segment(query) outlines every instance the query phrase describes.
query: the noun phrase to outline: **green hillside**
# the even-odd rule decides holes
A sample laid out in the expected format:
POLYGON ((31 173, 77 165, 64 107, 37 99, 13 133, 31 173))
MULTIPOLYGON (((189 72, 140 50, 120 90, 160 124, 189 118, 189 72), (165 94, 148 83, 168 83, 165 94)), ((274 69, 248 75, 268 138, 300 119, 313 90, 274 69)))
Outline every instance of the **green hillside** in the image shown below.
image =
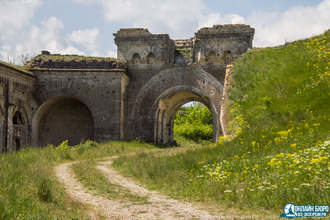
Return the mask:
POLYGON ((230 116, 228 126, 235 137, 230 142, 223 138, 213 147, 188 151, 179 155, 159 157, 151 154, 147 157, 139 155, 130 160, 126 158, 119 158, 115 165, 124 172, 132 174, 146 184, 162 190, 171 196, 216 204, 225 204, 243 209, 254 210, 258 208, 268 209, 280 215, 286 203, 291 203, 303 205, 312 204, 330 204, 330 136, 329 132, 330 128, 330 30, 323 34, 312 38, 295 42, 282 47, 251 50, 243 57, 234 63, 231 86, 229 90, 230 102, 227 107, 230 116))

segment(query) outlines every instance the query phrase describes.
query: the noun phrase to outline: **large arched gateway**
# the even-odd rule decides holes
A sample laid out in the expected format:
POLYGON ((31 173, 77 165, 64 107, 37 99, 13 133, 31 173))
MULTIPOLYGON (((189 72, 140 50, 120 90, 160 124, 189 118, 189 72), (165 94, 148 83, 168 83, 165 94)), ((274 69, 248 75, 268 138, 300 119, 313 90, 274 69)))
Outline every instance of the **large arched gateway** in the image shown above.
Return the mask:
POLYGON ((220 124, 220 114, 223 85, 210 74, 202 70, 192 67, 180 67, 182 68, 169 69, 161 72, 152 78, 143 88, 138 95, 133 107, 133 111, 131 117, 133 122, 136 126, 136 128, 132 130, 132 136, 136 136, 148 141, 152 141, 156 143, 168 143, 173 141, 173 137, 172 130, 174 117, 177 110, 185 103, 191 101, 199 101, 209 108, 213 116, 213 140, 216 141, 219 135, 222 135, 222 130, 220 124))
POLYGON ((77 144, 88 139, 92 139, 96 141, 119 140, 133 140, 137 138, 150 142, 164 144, 172 142, 173 138, 172 130, 175 113, 181 105, 189 101, 199 101, 209 108, 213 116, 213 138, 214 142, 222 133, 220 122, 220 114, 223 85, 226 74, 226 66, 234 61, 252 47, 254 29, 247 25, 214 25, 213 27, 200 29, 193 38, 184 40, 173 40, 166 34, 152 34, 146 29, 139 28, 121 29, 114 34, 118 59, 87 57, 75 55, 59 55, 44 51, 25 66, 25 70, 21 70, 6 64, 0 63, 0 140, 1 146, 0 151, 11 151, 20 149, 28 144, 33 145, 59 144, 62 140, 68 140, 71 145, 77 144))

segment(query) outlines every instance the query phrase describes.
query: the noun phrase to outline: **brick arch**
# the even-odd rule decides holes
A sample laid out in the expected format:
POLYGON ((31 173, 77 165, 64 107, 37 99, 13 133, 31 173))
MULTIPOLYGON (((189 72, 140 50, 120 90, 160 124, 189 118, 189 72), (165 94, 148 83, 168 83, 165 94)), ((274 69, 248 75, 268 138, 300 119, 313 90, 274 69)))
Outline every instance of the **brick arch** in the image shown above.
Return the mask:
POLYGON ((51 81, 46 83, 41 84, 34 88, 32 95, 37 105, 40 106, 45 102, 50 99, 63 96, 70 97, 77 99, 84 103, 89 109, 93 109, 93 105, 89 105, 91 97, 87 95, 92 88, 89 85, 85 84, 80 81, 76 81, 70 78, 67 79, 55 81, 51 81))
POLYGON ((65 140, 69 140, 69 145, 76 145, 83 141, 90 139, 94 140, 94 122, 92 114, 89 108, 82 102, 78 99, 66 96, 58 96, 45 101, 37 110, 33 118, 32 125, 32 132, 33 142, 35 146, 40 145, 38 146, 52 144, 57 145, 65 140))
MULTIPOLYGON (((92 105, 91 99, 94 98, 89 95, 89 92, 92 88, 86 84, 78 82, 70 78, 60 81, 51 81, 38 86, 34 90, 32 94, 35 102, 38 106, 32 120, 32 141, 33 145, 38 146, 39 144, 39 124, 44 114, 48 114, 52 108, 61 102, 67 100, 78 100, 83 105, 87 108, 91 115, 93 122, 93 139, 95 136, 95 127, 97 124, 94 119, 95 112, 97 112, 95 105, 92 105)), ((72 144, 78 144, 74 140, 72 144)), ((52 144, 58 144, 56 141, 52 144)), ((90 137, 88 135, 88 140, 90 137)))
POLYGON ((162 121, 159 121, 159 117, 157 120, 157 113, 155 119, 155 128, 158 132, 154 134, 154 143, 165 144, 173 142, 173 126, 175 115, 181 106, 186 103, 192 101, 196 101, 200 102, 210 109, 213 117, 213 139, 215 142, 220 134, 221 136, 222 132, 220 122, 220 116, 214 104, 210 99, 206 97, 207 94, 197 88, 194 88, 190 86, 176 86, 167 90, 161 94, 155 102, 151 109, 150 114, 161 109, 167 113, 163 116, 162 121), (159 132, 159 127, 162 127, 163 131, 159 132), (159 126, 161 124, 164 126, 159 126))
MULTIPOLYGON (((201 69, 185 67, 183 68, 169 69, 161 72, 153 77, 143 88, 138 95, 133 108, 131 119, 135 127, 132 132, 132 137, 140 137, 145 140, 151 142, 155 141, 155 122, 154 122, 158 109, 166 109, 160 107, 160 103, 167 100, 178 92, 183 91, 189 92, 189 94, 194 94, 197 98, 195 99, 205 100, 207 103, 216 121, 214 121, 215 128, 214 141, 216 141, 218 136, 222 134, 222 130, 220 124, 220 112, 223 87, 219 81, 210 74, 201 69)), ((189 100, 194 100, 194 96, 187 95, 183 98, 189 100)), ((173 115, 174 108, 172 107, 167 109, 168 114, 172 113, 173 115)), ((178 106, 181 103, 177 103, 178 106)))

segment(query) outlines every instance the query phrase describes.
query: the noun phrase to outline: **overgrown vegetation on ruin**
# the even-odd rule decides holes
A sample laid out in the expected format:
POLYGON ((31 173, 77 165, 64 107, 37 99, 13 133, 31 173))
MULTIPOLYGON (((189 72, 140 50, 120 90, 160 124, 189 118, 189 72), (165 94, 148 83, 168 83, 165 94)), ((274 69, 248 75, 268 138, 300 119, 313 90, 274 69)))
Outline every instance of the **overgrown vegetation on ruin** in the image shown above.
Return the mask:
POLYGON ((159 157, 155 154, 143 155, 138 155, 127 160, 125 157, 117 159, 114 165, 124 173, 132 175, 144 183, 175 197, 227 205, 249 210, 259 208, 274 210, 280 215, 285 204, 290 202, 301 205, 312 204, 330 204, 330 141, 330 110, 330 30, 321 35, 297 42, 284 47, 248 51, 248 53, 234 64, 234 80, 230 93, 231 102, 229 107, 231 115, 230 126, 235 137, 231 142, 223 138, 213 147, 191 151, 182 154, 159 157))
POLYGON ((18 69, 25 72, 25 73, 29 74, 34 75, 31 71, 27 70, 25 67, 18 65, 17 65, 13 63, 9 63, 1 61, 0 62, 0 63, 4 65, 14 67, 12 68, 18 69))
POLYGON ((89 56, 71 55, 60 55, 53 54, 49 55, 39 55, 34 58, 35 59, 50 59, 55 61, 60 60, 68 61, 69 60, 74 60, 78 61, 87 60, 95 60, 99 61, 106 60, 110 60, 119 61, 119 60, 115 58, 105 57, 97 57, 89 56))
POLYGON ((192 56, 191 51, 189 48, 185 49, 187 48, 178 49, 178 47, 175 51, 176 56, 180 56, 179 55, 186 57, 190 57, 192 56))

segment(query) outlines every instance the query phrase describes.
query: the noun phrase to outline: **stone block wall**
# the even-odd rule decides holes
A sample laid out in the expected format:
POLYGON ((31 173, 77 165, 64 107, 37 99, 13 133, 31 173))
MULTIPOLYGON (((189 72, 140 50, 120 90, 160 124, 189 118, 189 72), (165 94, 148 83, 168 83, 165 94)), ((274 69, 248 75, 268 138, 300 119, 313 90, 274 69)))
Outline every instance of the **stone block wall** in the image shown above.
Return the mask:
POLYGON ((30 103, 31 99, 31 93, 35 80, 35 76, 27 71, 24 71, 5 63, 0 62, 0 152, 11 152, 22 148, 27 145, 32 134, 31 125, 31 107, 30 103))
POLYGON ((237 25, 215 25, 211 28, 202 28, 195 34, 194 43, 195 41, 194 48, 193 58, 194 62, 206 63, 209 62, 222 62, 228 64, 233 62, 240 55, 245 53, 248 49, 252 49, 252 42, 255 30, 248 25, 235 24, 237 25))
POLYGON ((116 33, 114 34, 115 38, 115 42, 117 46, 117 57, 120 61, 125 62, 129 65, 150 64, 159 64, 174 63, 174 52, 175 48, 173 40, 170 39, 168 34, 152 34, 147 30, 149 29, 133 28, 130 29, 121 29, 116 33))
POLYGON ((185 103, 191 101, 198 101, 204 104, 211 110, 213 117, 213 138, 214 142, 222 133, 220 122, 220 113, 223 85, 226 73, 226 65, 232 62, 252 47, 254 29, 247 25, 214 25, 213 27, 200 29, 193 38, 180 40, 171 40, 168 34, 152 34, 146 29, 141 28, 121 29, 114 34, 117 47, 118 60, 106 58, 96 58, 73 55, 64 55, 54 54, 44 51, 25 66, 30 71, 24 71, 6 64, 0 63, 0 151, 13 151, 30 144, 34 146, 44 146, 51 143, 56 145, 68 139, 70 145, 75 145, 88 139, 94 140, 98 142, 112 140, 133 140, 137 138, 150 142, 161 144, 171 143, 173 136, 172 130, 175 113, 185 103))
POLYGON ((33 142, 36 145, 43 145, 56 142, 57 144, 66 139, 72 140, 70 144, 77 144, 88 139, 92 139, 96 141, 113 140, 119 140, 124 118, 122 100, 125 92, 122 84, 129 80, 124 71, 120 69, 114 70, 93 70, 89 71, 85 70, 43 70, 34 70, 38 82, 35 86, 33 94, 36 109, 33 121, 33 127, 34 131, 39 131, 34 133, 33 142), (67 130, 68 135, 64 135, 60 138, 39 138, 44 135, 51 136, 55 134, 61 136, 57 131, 61 129, 67 130), (68 123, 75 124, 72 128, 56 121, 60 121, 68 123), (67 115, 63 113, 59 114, 65 107, 67 115), (61 117, 59 120, 55 117, 61 117))

